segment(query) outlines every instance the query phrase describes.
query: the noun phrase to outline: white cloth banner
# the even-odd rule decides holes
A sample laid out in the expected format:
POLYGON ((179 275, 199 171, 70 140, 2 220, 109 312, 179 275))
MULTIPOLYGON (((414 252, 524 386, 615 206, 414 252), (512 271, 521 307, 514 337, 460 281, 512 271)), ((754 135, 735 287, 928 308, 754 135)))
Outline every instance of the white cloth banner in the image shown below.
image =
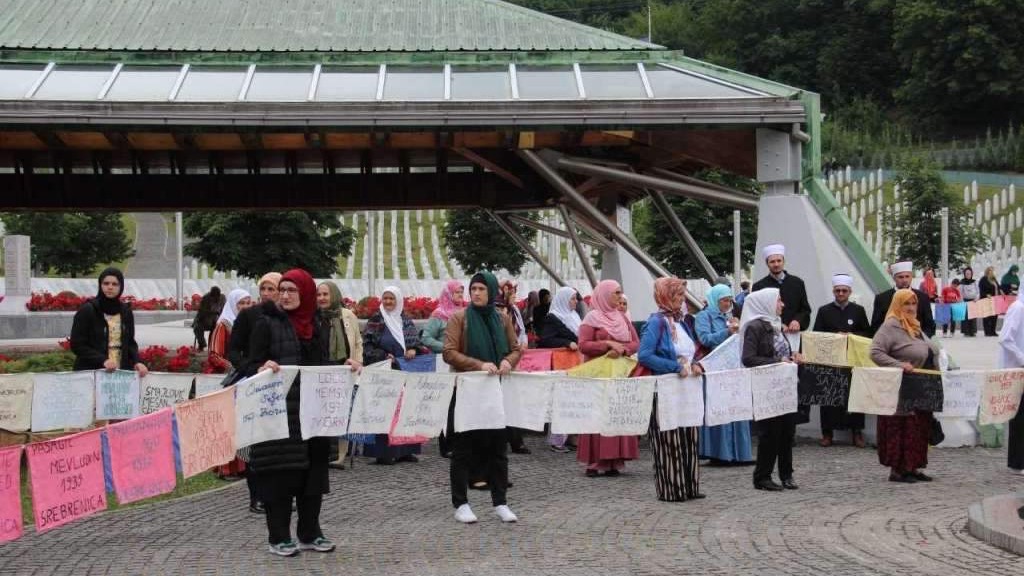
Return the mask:
POLYGON ((956 417, 977 420, 981 397, 981 392, 985 379, 984 372, 967 370, 942 371, 943 399, 943 409, 940 416, 947 417, 956 417))
POLYGON ((222 390, 223 388, 221 384, 226 377, 226 374, 198 374, 195 378, 195 397, 199 397, 222 390))
POLYGON ((191 373, 175 373, 149 372, 146 377, 141 380, 140 387, 140 410, 142 414, 149 414, 188 400, 193 381, 198 375, 191 373))
POLYGON ((658 424, 659 430, 663 432, 669 431, 682 427, 692 427, 704 425, 705 409, 703 382, 703 378, 699 376, 691 376, 684 378, 671 374, 657 377, 657 402, 658 424))
POLYGON ((600 434, 606 436, 619 436, 642 435, 648 431, 652 414, 656 377, 612 379, 604 381, 605 386, 603 418, 600 434))
POLYGON ((35 374, 32 407, 31 426, 32 432, 41 432, 69 428, 86 428, 94 422, 94 373, 90 371, 74 372, 45 373, 35 374))
POLYGON ((854 367, 852 371, 851 389, 847 408, 849 412, 857 412, 866 414, 887 415, 892 415, 896 413, 899 397, 899 391, 903 372, 900 368, 878 367, 854 367))
POLYGON ((721 371, 742 369, 743 367, 741 360, 740 339, 735 333, 720 344, 711 352, 699 361, 705 372, 717 372, 721 371))
POLYGON ((454 422, 455 432, 463 432, 471 430, 492 429, 502 429, 506 427, 506 422, 504 408, 504 400, 498 375, 489 375, 482 372, 458 373, 456 392, 456 402, 454 414, 454 422))
POLYGON ((456 378, 455 373, 424 373, 406 373, 405 387, 398 421, 392 433, 396 437, 411 437, 416 436, 435 437, 446 428, 448 411, 454 391, 456 378))
POLYGON ((750 370, 743 369, 718 372, 710 372, 705 374, 706 384, 705 391, 706 413, 706 426, 714 426, 739 421, 751 420, 753 416, 750 370))
POLYGON ((552 434, 600 433, 604 419, 605 388, 603 380, 567 377, 558 379, 553 384, 553 394, 551 428, 552 434))
POLYGON ((801 332, 783 332, 784 336, 789 344, 792 353, 796 353, 800 351, 801 347, 801 332))
POLYGON ((551 413, 552 395, 552 388, 555 381, 559 376, 540 372, 536 373, 514 373, 501 377, 501 381, 503 397, 503 405, 507 426, 537 431, 542 431, 551 413))
POLYGON ((798 366, 794 363, 782 363, 750 369, 754 419, 758 421, 795 412, 798 404, 798 366))
POLYGON ((11 375, 0 375, 0 429, 16 432, 28 431, 31 426, 31 411, 33 395, 33 378, 31 374, 13 374, 11 375))
POLYGON ((301 432, 303 440, 315 437, 335 437, 344 435, 347 430, 352 404, 354 385, 354 376, 349 366, 302 366, 300 370, 300 408, 299 412, 301 432))
POLYGON ((137 372, 133 370, 117 370, 110 372, 103 370, 98 370, 94 372, 95 383, 96 420, 127 419, 136 417, 140 415, 140 380, 137 372))
POLYGON ((364 369, 357 380, 357 389, 349 422, 348 433, 357 434, 388 434, 405 382, 407 373, 386 369, 364 369))
POLYGON ((267 370, 262 371, 235 384, 235 430, 236 448, 241 448, 265 441, 287 438, 289 434, 286 398, 290 388, 298 372, 298 366, 282 366, 277 373, 267 370))

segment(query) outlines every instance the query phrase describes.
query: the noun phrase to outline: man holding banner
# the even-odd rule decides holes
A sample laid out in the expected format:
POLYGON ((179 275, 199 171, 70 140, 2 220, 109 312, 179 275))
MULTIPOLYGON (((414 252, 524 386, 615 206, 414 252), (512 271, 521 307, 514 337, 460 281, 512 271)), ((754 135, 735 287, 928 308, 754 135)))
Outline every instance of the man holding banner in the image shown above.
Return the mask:
MULTIPOLYGON (((850 302, 853 280, 851 276, 846 274, 835 274, 832 278, 834 301, 819 308, 815 320, 813 331, 820 332, 853 334, 868 337, 871 332, 865 309, 857 303, 850 302)), ((853 444, 862 449, 865 445, 862 431, 864 427, 864 414, 850 413, 843 407, 820 406, 820 413, 822 437, 819 443, 823 447, 830 447, 833 442, 833 431, 837 429, 847 429, 851 431, 853 444)))
MULTIPOLYGON (((509 374, 520 360, 521 352, 511 318, 497 312, 498 282, 492 273, 481 270, 470 281, 470 307, 453 313, 446 327, 443 359, 457 372, 483 371, 492 374, 509 374)), ((506 450, 506 433, 503 427, 499 429, 468 430, 456 433, 454 429, 447 432, 451 439, 450 486, 453 505, 456 509, 455 520, 464 523, 475 523, 477 518, 469 505, 467 493, 471 468, 474 463, 479 463, 486 471, 495 513, 503 522, 517 522, 517 517, 507 505, 508 462, 506 450)), ((457 401, 453 396, 452 409, 457 401)))
POLYGON ((885 320, 896 291, 900 289, 911 289, 917 296, 918 307, 916 317, 924 334, 930 338, 935 336, 936 325, 932 314, 929 295, 922 291, 910 288, 913 278, 913 263, 909 261, 893 263, 889 268, 894 281, 895 287, 878 294, 874 298, 871 326, 872 336, 877 332, 885 320))

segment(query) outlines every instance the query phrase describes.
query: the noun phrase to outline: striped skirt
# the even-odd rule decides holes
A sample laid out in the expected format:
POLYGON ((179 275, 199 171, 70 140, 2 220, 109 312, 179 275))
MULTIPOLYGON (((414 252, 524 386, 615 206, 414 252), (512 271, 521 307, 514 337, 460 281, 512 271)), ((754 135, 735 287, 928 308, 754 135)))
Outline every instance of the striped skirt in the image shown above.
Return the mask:
POLYGON ((658 499, 664 501, 684 501, 694 498, 699 491, 699 470, 698 461, 699 427, 688 427, 662 432, 657 425, 656 410, 650 423, 649 437, 654 458, 655 482, 658 499))

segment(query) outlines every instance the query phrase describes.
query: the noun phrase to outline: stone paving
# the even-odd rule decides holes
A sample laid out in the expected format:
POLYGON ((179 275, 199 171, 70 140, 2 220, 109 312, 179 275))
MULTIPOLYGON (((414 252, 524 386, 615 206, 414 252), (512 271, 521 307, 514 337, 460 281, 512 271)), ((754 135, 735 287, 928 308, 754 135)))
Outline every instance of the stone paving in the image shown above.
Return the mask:
POLYGON ((42 535, 30 533, 19 541, 0 546, 0 574, 268 574, 551 575, 810 574, 846 575, 917 574, 1024 574, 1024 559, 975 540, 965 530, 968 503, 1021 488, 1024 478, 1007 473, 1005 451, 979 448, 931 450, 929 472, 937 478, 932 484, 890 484, 873 451, 842 446, 825 449, 809 444, 797 446, 795 459, 800 490, 772 494, 751 489, 751 467, 702 467, 702 488, 708 499, 683 503, 661 503, 655 498, 648 450, 618 478, 585 478, 571 454, 551 454, 537 437, 527 439, 535 454, 510 456, 513 485, 508 497, 521 522, 505 526, 492 514, 487 493, 470 492, 480 524, 466 526, 454 522, 447 487, 447 461, 436 456, 436 446, 430 445, 420 463, 381 467, 358 460, 354 469, 331 472, 333 492, 325 498, 322 522, 326 533, 340 545, 334 554, 305 553, 296 558, 271 557, 266 551, 263 519, 246 510, 247 493, 243 484, 185 499, 106 513, 42 535))

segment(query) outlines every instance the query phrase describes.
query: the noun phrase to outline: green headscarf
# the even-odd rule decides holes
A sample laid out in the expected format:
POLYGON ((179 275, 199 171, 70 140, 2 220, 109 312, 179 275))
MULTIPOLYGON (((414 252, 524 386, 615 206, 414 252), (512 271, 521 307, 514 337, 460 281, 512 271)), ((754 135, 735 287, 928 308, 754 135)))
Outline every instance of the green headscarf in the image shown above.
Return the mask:
POLYGON ((326 309, 322 309, 321 314, 330 322, 329 361, 342 361, 347 360, 349 355, 342 320, 343 300, 341 291, 334 282, 327 281, 322 284, 327 286, 330 296, 330 306, 326 309))
POLYGON ((1017 265, 1011 265, 1008 271, 1002 278, 1000 284, 1007 286, 1020 286, 1020 282, 1017 273, 1019 269, 1017 265))
POLYGON ((488 295, 487 304, 483 306, 469 305, 466 312, 467 332, 467 339, 466 354, 471 357, 498 365, 509 352, 510 348, 502 319, 495 306, 495 302, 498 294, 498 282, 494 275, 483 270, 474 275, 470 282, 470 286, 476 283, 481 283, 487 285, 488 295))

